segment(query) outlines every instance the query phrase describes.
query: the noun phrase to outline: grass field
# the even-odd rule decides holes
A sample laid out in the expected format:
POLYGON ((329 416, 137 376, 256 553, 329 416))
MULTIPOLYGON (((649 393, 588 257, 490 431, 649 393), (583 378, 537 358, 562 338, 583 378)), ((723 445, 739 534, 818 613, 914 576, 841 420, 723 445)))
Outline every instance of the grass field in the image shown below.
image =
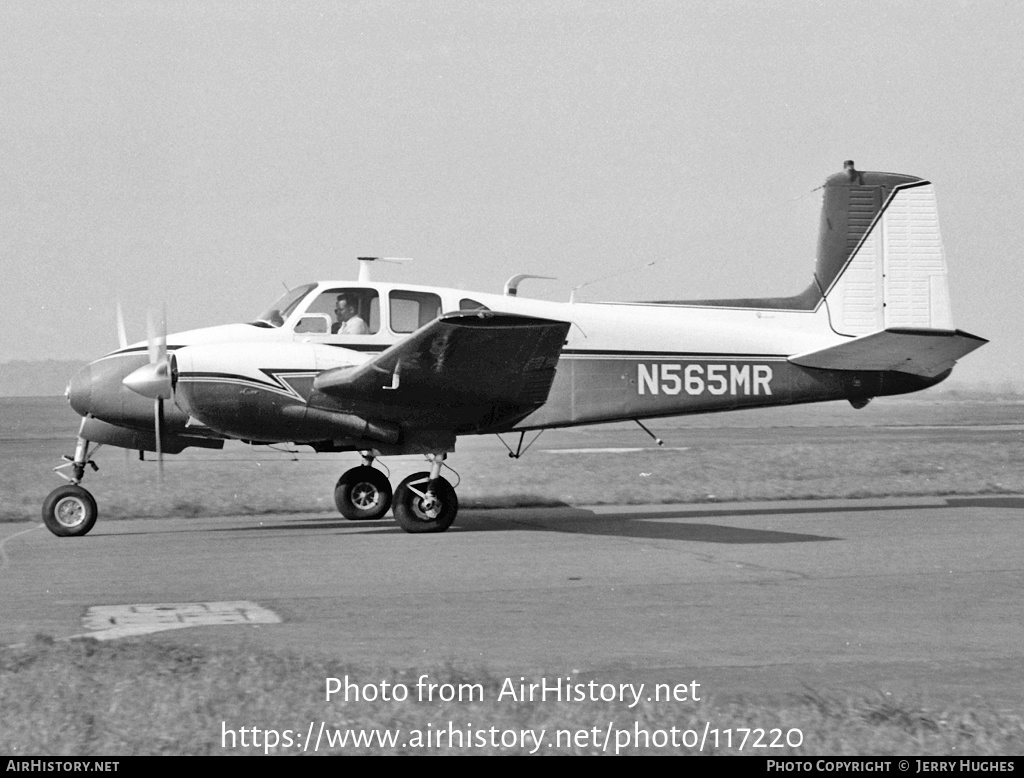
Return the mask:
MULTIPOLYGON (((371 677, 365 668, 283 654, 231 654, 196 648, 127 641, 108 645, 84 640, 62 645, 38 638, 30 647, 0 650, 0 754, 78 755, 303 753, 302 741, 311 722, 316 734, 322 721, 327 732, 397 731, 396 745, 310 745, 305 753, 424 754, 563 753, 700 754, 697 738, 704 734, 704 754, 749 754, 772 757, 800 755, 941 755, 961 757, 1024 753, 1024 718, 972 705, 932 709, 916 701, 881 696, 839 699, 809 692, 774 705, 707 699, 692 704, 640 701, 631 712, 614 703, 497 703, 503 680, 475 671, 471 678, 482 686, 481 702, 419 702, 415 700, 345 703, 338 697, 325 701, 324 678, 371 677), (532 741, 506 748, 488 735, 484 743, 414 745, 416 734, 447 730, 450 721, 455 729, 544 732, 540 749, 532 741), (260 747, 243 748, 236 734, 242 726, 277 731, 278 744, 268 749, 268 733, 259 736, 260 747), (636 747, 636 730, 664 733, 636 747), (225 729, 235 731, 234 748, 223 748, 225 734, 225 729), (675 727, 677 747, 672 747, 670 727, 675 727), (744 729, 753 732, 739 749, 744 729), (290 729, 291 747, 285 747, 285 731, 290 729), (758 728, 766 734, 757 748, 758 728), (732 747, 726 742, 726 731, 731 729, 732 747), (610 724, 612 735, 603 745, 610 724)), ((420 669, 383 669, 372 677, 413 688, 420 669)), ((425 668, 434 682, 457 686, 468 677, 455 668, 425 668)))

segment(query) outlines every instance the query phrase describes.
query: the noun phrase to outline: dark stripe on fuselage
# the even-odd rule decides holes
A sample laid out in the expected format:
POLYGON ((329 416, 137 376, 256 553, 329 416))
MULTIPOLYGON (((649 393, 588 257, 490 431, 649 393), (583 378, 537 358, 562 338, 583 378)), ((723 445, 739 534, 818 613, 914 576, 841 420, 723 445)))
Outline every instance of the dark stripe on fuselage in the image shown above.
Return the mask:
MULTIPOLYGON (((103 355, 100 359, 104 359, 116 356, 128 356, 148 352, 148 346, 139 346, 122 349, 103 355)), ((181 344, 177 345, 166 345, 167 351, 171 352, 185 347, 189 344, 181 344)))
POLYGON ((640 355, 567 359, 559 369, 545 405, 518 424, 517 430, 724 411, 737 409, 849 399, 861 400, 877 396, 915 391, 942 380, 921 378, 888 371, 858 371, 834 370, 800 367, 779 356, 700 355, 696 357, 684 354, 652 357, 640 355))
POLYGON ((241 385, 265 389, 290 396, 298 396, 308 400, 308 393, 302 394, 285 380, 290 377, 308 377, 312 388, 312 380, 316 373, 315 369, 274 369, 259 368, 261 372, 271 380, 265 381, 249 376, 223 372, 202 371, 186 372, 179 373, 178 382, 195 383, 212 382, 241 385))
POLYGON ((381 353, 393 344, 361 344, 323 343, 317 342, 316 345, 323 345, 360 352, 381 353))
POLYGON ((759 359, 770 360, 787 359, 786 355, 755 353, 732 353, 726 355, 714 352, 645 351, 625 350, 579 349, 563 349, 560 355, 568 358, 581 357, 643 359, 690 359, 713 360, 744 360, 759 359))

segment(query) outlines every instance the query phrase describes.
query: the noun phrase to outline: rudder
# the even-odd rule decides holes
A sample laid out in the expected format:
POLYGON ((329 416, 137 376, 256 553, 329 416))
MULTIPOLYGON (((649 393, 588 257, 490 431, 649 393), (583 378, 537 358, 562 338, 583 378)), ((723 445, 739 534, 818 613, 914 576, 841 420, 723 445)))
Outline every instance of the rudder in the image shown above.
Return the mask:
POLYGON ((845 172, 830 177, 825 183, 815 280, 825 299, 832 329, 838 334, 858 336, 893 327, 953 329, 948 290, 946 266, 938 223, 937 207, 933 184, 920 178, 896 174, 856 171, 848 160, 845 172))

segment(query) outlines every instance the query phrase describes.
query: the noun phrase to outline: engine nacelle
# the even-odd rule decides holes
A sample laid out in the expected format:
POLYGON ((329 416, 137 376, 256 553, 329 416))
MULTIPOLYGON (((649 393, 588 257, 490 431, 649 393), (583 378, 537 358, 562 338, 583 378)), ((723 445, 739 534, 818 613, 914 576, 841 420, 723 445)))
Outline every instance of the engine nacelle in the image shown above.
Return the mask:
MULTIPOLYGON (((256 442, 306 442, 338 438, 358 438, 358 430, 373 431, 374 425, 346 414, 324 412, 308 408, 308 401, 313 392, 313 381, 320 371, 364 363, 368 356, 351 350, 310 343, 236 343, 201 345, 181 348, 176 352, 177 374, 175 401, 189 416, 223 435, 256 442)), ((376 430, 385 439, 398 435, 395 430, 376 430)))

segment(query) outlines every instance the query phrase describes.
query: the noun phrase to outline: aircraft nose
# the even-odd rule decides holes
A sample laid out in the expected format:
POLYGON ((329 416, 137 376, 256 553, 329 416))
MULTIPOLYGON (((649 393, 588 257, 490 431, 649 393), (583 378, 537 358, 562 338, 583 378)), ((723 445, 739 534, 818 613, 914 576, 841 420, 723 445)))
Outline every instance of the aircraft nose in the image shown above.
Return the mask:
POLYGON ((74 375, 67 388, 66 394, 71 406, 79 415, 84 416, 90 413, 92 397, 92 387, 93 379, 91 365, 87 365, 74 375))

